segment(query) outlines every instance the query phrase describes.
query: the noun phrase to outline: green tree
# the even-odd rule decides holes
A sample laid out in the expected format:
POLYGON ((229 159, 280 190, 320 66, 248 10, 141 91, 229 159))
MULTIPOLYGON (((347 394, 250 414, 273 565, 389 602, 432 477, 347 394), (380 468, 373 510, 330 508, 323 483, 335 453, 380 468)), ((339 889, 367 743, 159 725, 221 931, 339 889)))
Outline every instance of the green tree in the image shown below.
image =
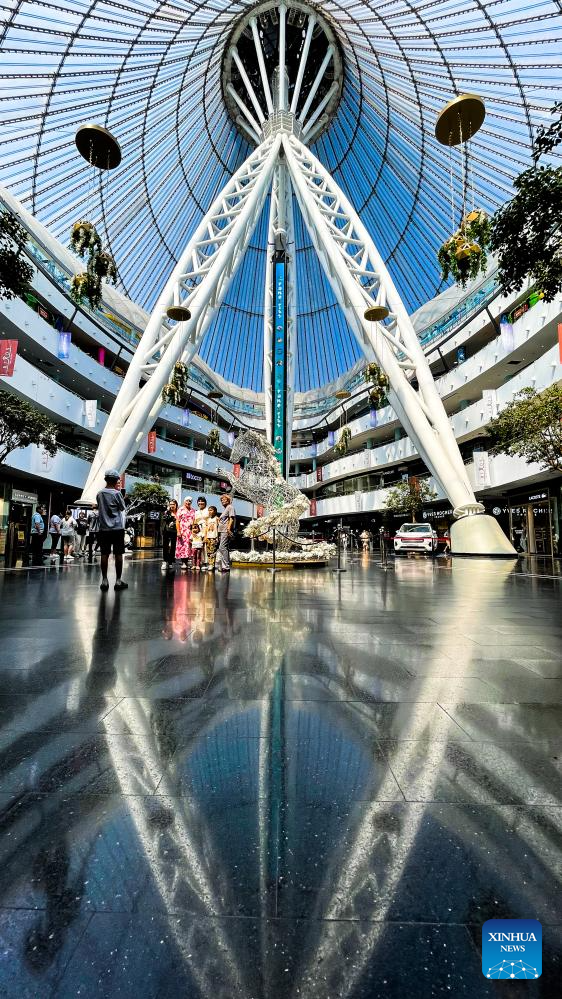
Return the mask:
POLYGON ((492 454, 504 453, 511 456, 520 457, 529 462, 538 462, 547 470, 562 472, 562 386, 556 383, 539 394, 532 388, 526 388, 517 393, 512 401, 489 424, 487 429, 491 442, 489 449, 492 454))
POLYGON ((27 241, 27 232, 16 217, 11 213, 0 214, 0 299, 11 299, 17 297, 23 297, 30 289, 30 282, 33 275, 33 269, 22 254, 27 241))
POLYGON ((405 513, 411 516, 412 522, 416 523, 416 515, 425 504, 437 498, 437 493, 425 480, 421 480, 416 477, 410 477, 407 481, 403 481, 390 489, 386 498, 385 505, 388 510, 398 513, 405 513))
POLYGON ((49 455, 54 456, 58 449, 58 427, 46 415, 34 408, 31 404, 8 392, 0 391, 0 465, 13 450, 26 447, 32 443, 42 447, 49 455))
POLYGON ((534 165, 520 174, 514 182, 515 196, 497 211, 492 219, 490 247, 498 256, 498 275, 501 292, 506 295, 519 290, 528 275, 542 292, 546 301, 552 301, 562 288, 562 167, 538 166, 538 160, 543 154, 551 152, 562 140, 562 104, 556 104, 551 111, 559 116, 548 128, 538 129, 533 155, 534 165))
POLYGON ((165 509, 170 499, 170 496, 166 489, 158 483, 136 483, 126 497, 127 508, 127 512, 130 513, 134 510, 145 512, 156 509, 161 510, 165 509))

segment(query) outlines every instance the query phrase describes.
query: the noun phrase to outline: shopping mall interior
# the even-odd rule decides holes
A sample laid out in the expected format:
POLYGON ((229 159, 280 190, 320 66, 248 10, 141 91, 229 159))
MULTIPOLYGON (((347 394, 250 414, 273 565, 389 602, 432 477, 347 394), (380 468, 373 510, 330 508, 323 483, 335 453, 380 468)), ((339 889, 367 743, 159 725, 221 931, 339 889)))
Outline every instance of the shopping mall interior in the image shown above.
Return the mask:
POLYGON ((2 133, 0 191, 0 993, 8 999, 212 999, 407 999, 559 996, 562 977, 562 242, 562 10, 557 0, 331 0, 7 1, 0 24, 2 133))

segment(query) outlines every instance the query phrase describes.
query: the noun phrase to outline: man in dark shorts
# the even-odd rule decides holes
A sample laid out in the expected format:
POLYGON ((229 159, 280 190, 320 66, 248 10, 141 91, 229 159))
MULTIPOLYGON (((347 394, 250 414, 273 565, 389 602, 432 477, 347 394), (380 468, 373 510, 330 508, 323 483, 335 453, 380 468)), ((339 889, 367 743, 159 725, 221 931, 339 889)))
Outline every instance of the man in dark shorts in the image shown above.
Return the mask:
POLYGON ((106 487, 97 494, 96 501, 98 509, 98 542, 101 554, 101 570, 102 580, 99 588, 104 592, 109 589, 108 572, 109 555, 113 552, 115 562, 116 578, 114 589, 118 591, 128 588, 128 584, 122 580, 123 556, 125 544, 125 503, 118 487, 120 476, 118 470, 110 469, 105 472, 106 487))

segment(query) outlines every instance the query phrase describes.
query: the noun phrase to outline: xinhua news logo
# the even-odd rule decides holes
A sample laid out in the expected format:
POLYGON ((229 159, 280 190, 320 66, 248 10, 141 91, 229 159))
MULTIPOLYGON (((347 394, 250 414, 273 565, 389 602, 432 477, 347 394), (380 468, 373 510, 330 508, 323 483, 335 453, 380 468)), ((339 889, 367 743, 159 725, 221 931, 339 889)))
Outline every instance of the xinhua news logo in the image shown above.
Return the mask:
POLYGON ((487 979, 533 979, 540 977, 542 970, 542 925, 535 919, 492 919, 484 923, 482 929, 482 972, 487 979))

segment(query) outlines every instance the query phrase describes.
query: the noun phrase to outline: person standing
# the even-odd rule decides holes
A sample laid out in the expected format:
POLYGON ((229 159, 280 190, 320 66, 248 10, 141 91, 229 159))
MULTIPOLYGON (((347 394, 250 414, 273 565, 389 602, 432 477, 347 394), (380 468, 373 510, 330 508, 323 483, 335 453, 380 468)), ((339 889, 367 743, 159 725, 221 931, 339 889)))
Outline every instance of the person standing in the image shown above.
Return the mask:
POLYGON ((96 497, 96 501, 98 509, 98 537, 101 554, 101 577, 100 589, 104 592, 109 589, 108 573, 109 557, 113 550, 116 574, 115 590, 119 591, 128 588, 128 584, 122 580, 126 508, 124 500, 118 488, 120 476, 118 471, 114 469, 108 469, 104 475, 106 484, 105 488, 99 491, 96 497))
POLYGON ((161 568, 163 572, 173 572, 175 563, 178 528, 178 504, 176 500, 171 499, 164 513, 162 519, 162 527, 163 559, 161 568))
POLYGON ((39 505, 36 510, 31 519, 31 544, 32 566, 41 566, 43 563, 43 545, 45 526, 44 516, 46 512, 43 506, 39 505))
POLYGON ((182 562, 181 572, 187 572, 192 559, 191 534, 191 529, 195 516, 195 512, 192 508, 192 497, 188 496, 184 501, 183 506, 180 510, 178 516, 178 536, 176 548, 176 558, 182 562))
POLYGON ((64 559, 67 563, 73 561, 73 556, 75 536, 75 532, 77 524, 70 509, 67 509, 60 525, 60 530, 62 542, 64 546, 64 559))
POLYGON ((229 552, 231 540, 233 536, 236 516, 231 496, 227 494, 223 494, 220 498, 222 509, 218 524, 219 543, 218 552, 219 566, 222 572, 230 572, 230 556, 229 552))
POLYGON ((88 529, 88 524, 87 515, 85 510, 80 510, 76 524, 77 548, 77 553, 79 557, 84 557, 86 546, 86 540, 88 529))
POLYGON ((94 546, 99 547, 98 542, 99 516, 97 504, 95 502, 92 509, 88 514, 87 519, 88 533, 87 537, 88 547, 88 558, 89 562, 93 562, 94 546))
POLYGON ((206 569, 208 560, 207 556, 205 534, 206 536, 205 527, 209 513, 209 509, 207 507, 206 498, 203 496, 199 496, 197 500, 197 509, 195 512, 194 524, 199 524, 200 536, 203 542, 203 546, 201 556, 200 568, 204 570, 206 569))
POLYGON ((61 535, 60 530, 62 519, 58 514, 54 513, 50 518, 49 527, 49 533, 51 540, 51 556, 52 560, 56 560, 57 555, 56 554, 59 541, 61 535))
POLYGON ((197 572, 201 570, 202 555, 204 542, 202 532, 199 524, 194 521, 192 525, 192 543, 193 571, 197 572))
POLYGON ((205 522, 205 544, 207 555, 209 572, 215 572, 216 555, 218 546, 218 533, 219 519, 217 513, 217 508, 213 506, 209 506, 208 511, 208 516, 205 522))

